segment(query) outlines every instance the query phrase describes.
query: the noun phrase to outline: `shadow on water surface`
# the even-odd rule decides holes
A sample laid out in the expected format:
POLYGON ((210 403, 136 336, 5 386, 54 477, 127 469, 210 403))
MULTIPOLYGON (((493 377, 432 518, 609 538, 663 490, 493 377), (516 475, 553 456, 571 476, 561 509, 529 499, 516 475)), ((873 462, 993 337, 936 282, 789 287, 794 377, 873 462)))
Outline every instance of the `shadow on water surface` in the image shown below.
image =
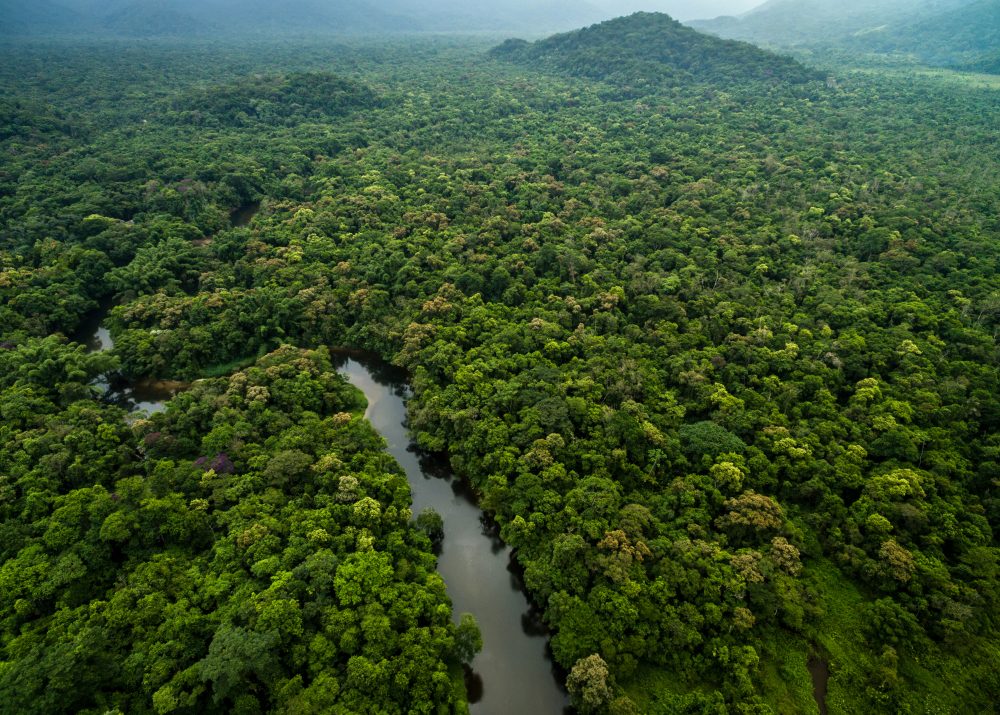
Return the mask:
POLYGON ((230 219, 232 227, 244 227, 249 225, 252 219, 260 211, 261 203, 258 201, 245 204, 232 211, 230 215, 230 219))

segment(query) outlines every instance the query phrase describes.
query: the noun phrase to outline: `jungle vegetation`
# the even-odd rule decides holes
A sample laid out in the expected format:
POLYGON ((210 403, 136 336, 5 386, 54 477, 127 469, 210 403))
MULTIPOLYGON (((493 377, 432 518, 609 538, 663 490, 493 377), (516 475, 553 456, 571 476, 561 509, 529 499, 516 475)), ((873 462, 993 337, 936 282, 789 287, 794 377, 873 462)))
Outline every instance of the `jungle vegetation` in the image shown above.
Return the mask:
POLYGON ((980 71, 995 72, 996 49, 1000 40, 1000 7, 992 0, 885 0, 875 3, 858 0, 831 2, 824 0, 770 0, 742 16, 692 21, 691 26, 724 37, 760 43, 776 47, 795 47, 805 52, 816 52, 823 56, 839 55, 847 61, 868 63, 887 58, 945 67, 976 68, 980 71))
POLYGON ((374 350, 411 373, 410 426, 423 449, 444 453, 497 521, 551 630, 553 652, 580 713, 816 713, 808 659, 829 663, 829 712, 988 712, 1000 696, 997 531, 1000 526, 1000 253, 998 92, 947 77, 812 70, 745 46, 696 37, 698 53, 657 66, 619 51, 595 74, 590 64, 622 41, 655 46, 673 24, 641 16, 536 46, 454 38, 285 44, 16 42, 0 46, 0 705, 6 713, 464 712, 460 664, 470 656, 474 625, 455 625, 429 540, 411 517, 407 484, 360 413, 360 398, 331 368, 326 345, 374 350), (101 401, 91 381, 109 372, 199 381, 162 414, 136 419, 101 401), (113 353, 86 354, 77 327, 103 303, 116 344, 113 353), (256 201, 262 206, 248 226, 232 226, 231 211, 256 201))

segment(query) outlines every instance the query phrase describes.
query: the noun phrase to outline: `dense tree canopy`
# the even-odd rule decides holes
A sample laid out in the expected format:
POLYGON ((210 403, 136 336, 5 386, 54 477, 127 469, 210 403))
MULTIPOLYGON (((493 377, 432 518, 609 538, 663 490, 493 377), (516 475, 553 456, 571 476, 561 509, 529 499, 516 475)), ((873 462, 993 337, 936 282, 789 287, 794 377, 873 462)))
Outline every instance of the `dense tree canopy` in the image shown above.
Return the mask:
POLYGON ((511 39, 490 53, 499 58, 559 70, 573 75, 635 85, 703 81, 717 85, 770 81, 798 83, 816 78, 815 74, 792 59, 767 52, 747 43, 715 38, 695 31, 660 13, 638 13, 584 29, 558 35, 531 44, 511 39))
MULTIPOLYGON (((434 519, 411 515, 408 487, 321 346, 349 345, 378 352, 411 372, 410 426, 422 448, 448 453, 453 469, 474 486, 518 558, 580 712, 807 712, 815 707, 806 662, 812 654, 830 664, 830 712, 988 711, 1000 694, 997 610, 1000 444, 998 133, 996 94, 951 77, 904 78, 832 71, 829 81, 753 79, 737 64, 645 83, 491 59, 481 44, 444 40, 404 46, 96 49, 19 45, 5 50, 0 145, 0 495, 0 700, 17 712, 452 712, 465 708, 455 674, 478 643, 472 624, 453 622, 445 585, 434 572, 434 519), (94 378, 112 372, 200 380, 161 414, 137 420, 97 399, 94 378), (114 354, 88 355, 73 337, 99 304, 109 305, 114 354), (259 200, 261 209, 246 226, 231 225, 231 210, 259 200)), ((614 36, 572 36, 596 57, 614 36)))

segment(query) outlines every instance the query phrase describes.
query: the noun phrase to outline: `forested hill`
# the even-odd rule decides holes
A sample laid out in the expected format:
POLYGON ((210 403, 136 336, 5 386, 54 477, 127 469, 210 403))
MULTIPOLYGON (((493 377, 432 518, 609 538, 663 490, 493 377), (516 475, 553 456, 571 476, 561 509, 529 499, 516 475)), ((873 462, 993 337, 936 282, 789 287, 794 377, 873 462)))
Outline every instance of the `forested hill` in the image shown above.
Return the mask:
POLYGON ((888 26, 898 26, 960 5, 970 0, 880 0, 874 3, 867 0, 844 0, 834 3, 823 0, 772 0, 739 17, 725 17, 691 22, 692 27, 728 38, 787 46, 824 42, 866 33, 888 26))
POLYGON ((883 53, 908 56, 926 64, 996 71, 996 49, 1000 43, 1000 4, 993 0, 887 0, 877 3, 852 0, 832 4, 821 0, 773 0, 740 17, 724 17, 690 23, 694 28, 726 38, 778 46, 840 49, 853 53, 883 53))
POLYGON ((532 43, 521 40, 509 40, 492 51, 494 57, 575 76, 633 85, 674 84, 688 79, 735 84, 763 80, 804 82, 817 76, 795 60, 765 51, 746 43, 719 39, 693 30, 662 13, 638 13, 532 43))
POLYGON ((985 55, 975 61, 965 64, 960 68, 966 70, 996 74, 1000 74, 1000 51, 994 51, 993 53, 985 55))
POLYGON ((983 62, 984 58, 992 56, 995 71, 997 49, 1000 45, 1000 3, 995 0, 982 0, 907 25, 894 32, 873 33, 866 39, 875 49, 908 53, 913 53, 923 61, 933 64, 947 65, 983 62))

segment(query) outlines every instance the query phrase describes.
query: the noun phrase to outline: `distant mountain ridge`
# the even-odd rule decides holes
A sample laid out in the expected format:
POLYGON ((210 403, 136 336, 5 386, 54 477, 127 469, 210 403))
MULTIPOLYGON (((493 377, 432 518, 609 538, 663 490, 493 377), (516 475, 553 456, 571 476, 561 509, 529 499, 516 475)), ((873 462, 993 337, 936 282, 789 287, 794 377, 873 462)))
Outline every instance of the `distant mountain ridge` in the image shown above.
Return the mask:
POLYGON ((135 2, 109 14, 101 23, 104 28, 116 34, 139 37, 146 37, 170 35, 197 35, 211 30, 212 26, 181 10, 176 9, 168 0, 148 0, 144 2, 135 2))
POLYGON ((71 9, 48 0, 0 0, 0 35, 39 34, 36 28, 51 27, 57 32, 62 32, 82 23, 83 19, 78 13, 71 9))
POLYGON ((603 16, 601 11, 585 2, 573 0, 498 0, 488 3, 470 3, 459 0, 443 0, 430 8, 418 0, 211 0, 8 0, 0 0, 0 36, 24 35, 33 36, 79 34, 143 37, 268 34, 370 34, 388 32, 511 31, 552 31, 587 25, 603 16))
POLYGON ((976 63, 991 55, 995 58, 1000 44, 1000 0, 978 0, 919 21, 908 24, 893 32, 882 32, 866 38, 874 48, 889 51, 907 52, 915 54, 928 63, 942 65, 976 63))
POLYGON ((709 20, 700 20, 687 23, 692 27, 728 38, 790 46, 816 43, 876 31, 887 26, 896 26, 958 7, 972 0, 843 0, 834 3, 828 0, 771 0, 738 17, 721 17, 709 20))
POLYGON ((691 80, 727 84, 766 80, 798 83, 815 79, 819 76, 793 59, 763 50, 747 43, 721 39, 698 32, 661 13, 638 13, 531 43, 511 39, 490 52, 496 58, 578 76, 636 86, 678 82, 691 80))
POLYGON ((987 68, 996 64, 988 61, 1000 45, 1000 0, 844 0, 834 3, 824 0, 772 0, 739 17, 726 17, 690 22, 690 26, 725 38, 746 40, 770 46, 836 48, 857 52, 909 54, 926 63, 945 66, 976 65, 987 68))

